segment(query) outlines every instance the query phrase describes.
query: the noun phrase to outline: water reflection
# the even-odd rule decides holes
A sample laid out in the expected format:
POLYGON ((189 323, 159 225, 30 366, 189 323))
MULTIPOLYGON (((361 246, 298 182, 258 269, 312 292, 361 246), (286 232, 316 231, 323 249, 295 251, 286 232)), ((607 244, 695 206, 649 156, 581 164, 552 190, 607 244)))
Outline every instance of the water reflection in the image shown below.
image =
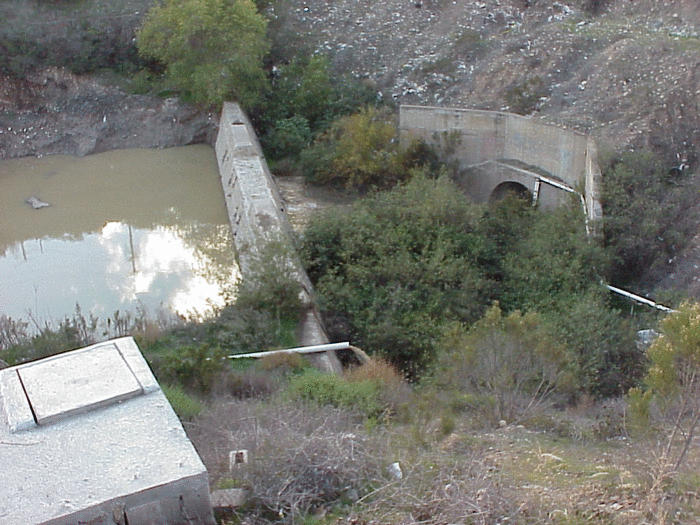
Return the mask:
POLYGON ((29 173, 0 167, 0 190, 0 213, 0 256, 0 313, 16 318, 27 318, 28 312, 40 321, 56 320, 72 313, 77 301, 85 312, 102 317, 110 316, 115 310, 128 311, 142 310, 154 314, 162 308, 186 317, 201 317, 222 304, 231 293, 237 276, 230 233, 212 149, 199 146, 152 152, 157 160, 149 160, 145 150, 112 152, 105 158, 111 169, 109 185, 120 191, 107 193, 103 184, 96 185, 91 193, 84 190, 99 166, 95 158, 87 157, 89 167, 83 171, 88 180, 77 176, 79 159, 63 158, 51 170, 51 184, 46 184, 46 166, 29 169, 29 173), (41 198, 52 203, 50 208, 31 210, 24 202, 33 187, 42 190, 41 198), (12 220, 7 217, 10 206, 19 213, 12 220), (196 163, 192 156, 201 156, 204 162, 196 163), (166 163, 164 152, 174 156, 166 163), (141 191, 145 186, 151 194, 145 195, 141 191), (183 152, 188 161, 183 168, 183 152))

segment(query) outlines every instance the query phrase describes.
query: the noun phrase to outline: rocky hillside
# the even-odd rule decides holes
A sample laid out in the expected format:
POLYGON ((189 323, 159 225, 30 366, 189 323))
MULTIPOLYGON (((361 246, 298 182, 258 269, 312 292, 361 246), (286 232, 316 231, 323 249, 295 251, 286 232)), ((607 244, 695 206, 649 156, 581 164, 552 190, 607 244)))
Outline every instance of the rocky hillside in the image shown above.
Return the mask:
MULTIPOLYGON (((626 149, 649 149, 662 156, 670 168, 683 165, 691 171, 698 171, 700 146, 700 6, 696 0, 572 0, 565 2, 542 0, 484 0, 473 2, 446 0, 389 0, 380 3, 369 0, 308 0, 304 3, 270 11, 281 42, 301 34, 316 50, 334 57, 336 67, 374 83, 382 96, 397 103, 476 108, 511 111, 593 134, 597 138, 602 155, 626 149)), ((700 233, 680 254, 668 261, 665 278, 658 285, 659 275, 647 276, 648 289, 674 289, 700 298, 700 233)))
POLYGON ((553 2, 545 0, 486 0, 471 2, 444 0, 388 0, 380 3, 369 0, 309 0, 275 13, 282 35, 305 33, 317 50, 334 56, 336 66, 375 83, 383 95, 403 104, 420 104, 510 110, 594 133, 605 147, 650 147, 674 160, 676 155, 697 162, 696 144, 700 143, 700 9, 696 0, 626 0, 553 2))

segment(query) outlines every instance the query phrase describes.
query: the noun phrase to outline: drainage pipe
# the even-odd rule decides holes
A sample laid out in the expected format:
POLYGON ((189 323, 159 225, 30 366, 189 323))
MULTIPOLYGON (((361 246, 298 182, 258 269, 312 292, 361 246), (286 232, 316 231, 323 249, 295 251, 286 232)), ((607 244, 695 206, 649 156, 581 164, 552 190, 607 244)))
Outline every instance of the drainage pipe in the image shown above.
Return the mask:
POLYGON ((351 349, 351 346, 349 342, 340 342, 338 343, 333 343, 300 347, 277 350, 257 352, 244 354, 237 354, 226 356, 231 359, 246 358, 259 358, 271 355, 296 353, 297 354, 308 354, 339 350, 351 349))

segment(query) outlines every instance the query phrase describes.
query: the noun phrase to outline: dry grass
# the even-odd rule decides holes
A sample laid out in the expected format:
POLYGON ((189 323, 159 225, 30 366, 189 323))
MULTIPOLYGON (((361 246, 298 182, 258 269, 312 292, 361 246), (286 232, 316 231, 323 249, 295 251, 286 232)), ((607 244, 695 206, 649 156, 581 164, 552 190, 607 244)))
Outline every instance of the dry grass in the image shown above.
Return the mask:
MULTIPOLYGON (((454 431, 446 435, 440 429, 439 414, 428 405, 411 422, 369 426, 359 414, 333 408, 271 399, 267 401, 243 400, 220 402, 185 426, 210 472, 212 485, 222 479, 252 489, 252 502, 238 513, 243 523, 393 524, 502 523, 597 523, 629 525, 667 523, 696 523, 700 518, 700 445, 694 446, 682 471, 659 484, 654 476, 656 441, 618 437, 611 439, 595 438, 596 430, 581 430, 585 437, 512 425, 493 430, 473 430, 479 426, 466 415, 456 420, 454 431), (250 464, 228 471, 228 451, 243 448, 250 450, 250 464), (399 463, 402 477, 393 475, 389 465, 399 463), (421 425, 420 440, 411 427, 421 425)), ((577 425, 596 427, 600 407, 577 408, 577 425)))
POLYGON ((345 378, 351 382, 359 382, 367 380, 378 381, 389 387, 394 387, 403 383, 403 377, 394 365, 383 359, 379 358, 375 358, 357 367, 352 368, 345 374, 345 378))

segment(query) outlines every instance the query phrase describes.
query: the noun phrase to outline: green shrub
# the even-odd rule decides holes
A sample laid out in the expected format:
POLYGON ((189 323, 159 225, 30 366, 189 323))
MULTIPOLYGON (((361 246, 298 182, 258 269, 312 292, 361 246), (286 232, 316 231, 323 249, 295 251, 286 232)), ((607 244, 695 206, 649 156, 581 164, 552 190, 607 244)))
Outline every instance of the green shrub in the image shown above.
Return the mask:
POLYGON ((390 187, 409 175, 398 165, 398 155, 399 151, 396 128, 392 115, 369 106, 357 113, 337 120, 317 141, 313 148, 318 148, 322 154, 308 154, 303 158, 306 178, 317 183, 338 185, 356 189, 381 188, 390 187))
POLYGON ((310 370, 292 378, 290 382, 288 391, 293 398, 316 402, 321 405, 329 405, 337 407, 352 409, 365 414, 368 417, 378 417, 384 410, 380 398, 380 384, 376 381, 368 380, 356 382, 349 382, 339 376, 332 374, 325 374, 315 370, 310 370))
POLYGON ((516 225, 522 236, 514 241, 502 260, 503 276, 503 294, 500 300, 506 310, 519 309, 523 311, 534 309, 543 313, 562 308, 570 298, 599 287, 600 279, 607 274, 608 262, 607 254, 599 244, 586 238, 583 213, 579 202, 572 200, 568 206, 562 206, 548 213, 541 213, 525 216, 527 229, 523 231, 516 225))
POLYGON ((180 385, 173 385, 163 384, 161 388, 175 412, 182 421, 190 420, 199 415, 203 407, 201 403, 194 397, 186 393, 180 385))
POLYGON ((655 423, 666 432, 665 442, 659 460, 660 476, 674 476, 685 463, 686 457, 692 448, 694 437, 700 425, 700 302, 683 302, 677 311, 670 313, 660 323, 661 335, 655 339, 647 351, 649 366, 644 379, 644 388, 632 389, 629 394, 630 404, 634 416, 638 422, 655 423))
POLYGON ((236 303, 242 308, 249 308, 267 312, 272 315, 273 319, 298 319, 301 303, 300 295, 301 287, 296 277, 294 264, 296 255, 286 240, 280 237, 268 239, 252 253, 250 265, 251 270, 238 288, 236 303))
POLYGON ((204 393, 208 393, 214 385, 215 381, 223 366, 224 351, 218 347, 214 347, 207 343, 175 347, 164 353, 151 355, 149 360, 155 374, 159 381, 183 386, 189 389, 204 393))
POLYGON ((267 20, 258 13, 255 4, 250 0, 223 1, 213 0, 168 0, 150 9, 137 35, 137 44, 140 55, 155 59, 166 66, 166 75, 172 85, 197 102, 207 105, 219 104, 228 99, 235 98, 245 107, 251 107, 259 102, 266 83, 262 59, 270 47, 266 37, 267 20))
POLYGON ((674 257, 697 231, 698 216, 694 206, 697 194, 693 178, 685 175, 670 175, 667 167, 659 158, 648 152, 636 152, 624 154, 611 160, 603 169, 603 185, 602 202, 604 214, 603 225, 606 245, 614 256, 612 276, 614 282, 622 284, 641 284, 644 280, 665 275, 668 267, 668 260, 674 257))
POLYGON ((390 192, 376 194, 357 203, 348 209, 314 217, 303 238, 303 254, 310 277, 315 282, 331 337, 349 338, 369 353, 382 355, 405 372, 416 376, 431 359, 442 322, 452 319, 472 321, 479 317, 489 296, 489 285, 477 271, 476 254, 480 242, 474 231, 481 209, 469 204, 454 184, 444 177, 435 180, 417 175, 412 181, 390 192))
POLYGON ((514 312, 504 317, 499 307, 494 304, 483 317, 468 330, 462 325, 455 325, 448 330, 442 340, 434 380, 440 389, 466 393, 470 397, 462 397, 463 402, 476 401, 470 405, 493 423, 503 420, 510 422, 519 420, 543 407, 559 389, 565 386, 571 375, 566 372, 568 360, 564 348, 551 337, 537 314, 514 312), (486 399, 493 400, 483 404, 486 399))
POLYGON ((311 140, 311 131, 308 120, 304 117, 299 115, 294 116, 276 121, 275 125, 264 138, 264 147, 273 159, 280 159, 286 157, 298 156, 302 150, 310 144, 311 140))

